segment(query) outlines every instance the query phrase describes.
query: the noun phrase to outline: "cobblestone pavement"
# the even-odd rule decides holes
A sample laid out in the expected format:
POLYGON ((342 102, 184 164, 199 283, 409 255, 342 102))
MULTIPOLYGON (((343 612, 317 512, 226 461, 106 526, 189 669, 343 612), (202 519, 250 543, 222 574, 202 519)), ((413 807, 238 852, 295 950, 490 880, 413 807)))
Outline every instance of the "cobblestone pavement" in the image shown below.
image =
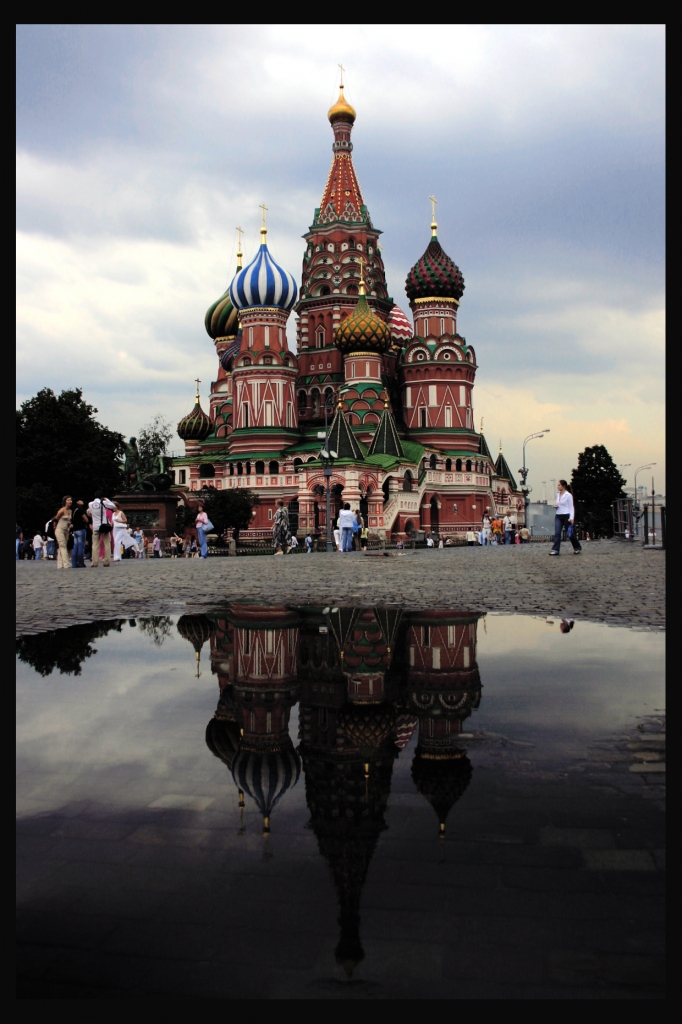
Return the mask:
POLYGON ((180 613, 198 605, 217 605, 227 600, 246 599, 303 604, 335 603, 409 606, 413 608, 451 607, 470 610, 567 616, 608 623, 663 629, 665 624, 664 597, 665 582, 664 553, 616 541, 584 543, 583 552, 578 558, 565 548, 559 558, 548 558, 549 545, 463 548, 399 553, 301 554, 284 557, 256 557, 123 561, 97 571, 58 570, 54 562, 17 561, 17 636, 114 616, 131 617, 142 614, 180 613))

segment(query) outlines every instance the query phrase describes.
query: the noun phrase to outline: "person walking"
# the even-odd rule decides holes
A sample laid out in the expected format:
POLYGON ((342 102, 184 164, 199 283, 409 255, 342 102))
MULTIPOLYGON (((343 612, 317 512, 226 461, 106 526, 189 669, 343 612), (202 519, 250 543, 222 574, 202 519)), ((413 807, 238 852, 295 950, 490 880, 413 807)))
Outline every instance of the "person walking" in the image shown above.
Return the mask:
POLYGON ((360 543, 362 551, 366 551, 368 547, 368 538, 369 532, 368 527, 363 525, 363 526, 360 532, 360 543))
POLYGON ((294 553, 298 546, 298 541, 296 535, 292 535, 290 541, 291 552, 294 553))
POLYGON ((47 537, 47 549, 46 558, 52 561, 55 557, 56 550, 55 527, 55 519, 49 519, 45 526, 45 533, 47 537))
POLYGON ((58 546, 57 568, 71 568, 71 563, 68 554, 67 544, 71 527, 72 515, 72 499, 70 495, 63 498, 63 505, 58 511, 55 518, 56 523, 55 532, 55 536, 58 546))
POLYGON ((16 560, 19 560, 19 554, 21 545, 23 541, 23 532, 21 527, 16 523, 16 560))
MULTIPOLYGON (((153 551, 153 558, 157 559, 161 557, 161 541, 157 534, 154 534, 152 545, 153 551)), ((202 557, 206 557, 206 555, 202 553, 202 557)))
POLYGON ((444 545, 444 542, 442 537, 439 538, 438 547, 439 549, 443 549, 444 545))
POLYGON ((73 535, 74 544, 71 554, 71 562, 72 568, 85 567, 84 555, 85 549, 85 541, 89 522, 89 518, 87 510, 82 499, 77 499, 73 509, 72 519, 73 535))
POLYGON ((312 537, 310 533, 308 533, 305 538, 306 553, 312 553, 313 545, 313 541, 312 537))
POLYGON ((195 522, 197 532, 197 536, 200 548, 200 554, 203 559, 207 559, 207 544, 206 535, 208 531, 212 526, 204 509, 203 503, 199 502, 198 507, 198 513, 195 522))
POLYGON ((483 516, 482 525, 482 545, 489 545, 491 541, 491 522, 490 518, 487 514, 483 516))
POLYGON ((466 541, 468 546, 475 546, 476 542, 476 538, 475 534, 473 530, 468 530, 466 534, 466 541))
POLYGON ((178 543, 179 537, 174 533, 170 539, 170 551, 171 559, 176 559, 177 557, 178 543))
POLYGON ((40 560, 42 555, 43 549, 43 542, 41 533, 36 533, 33 539, 32 544, 34 552, 34 556, 35 560, 40 560))
POLYGON ((558 556, 560 552, 560 548, 563 528, 566 528, 567 536, 572 545, 574 554, 579 554, 582 550, 574 527, 575 511, 571 488, 566 480, 558 480, 555 504, 555 516, 554 539, 552 549, 548 554, 558 556))
POLYGON ((334 526, 332 531, 335 544, 337 552, 342 550, 341 541, 341 532, 340 521, 337 516, 336 522, 334 526))
POLYGON ((187 536, 184 542, 183 549, 184 558, 188 560, 191 556, 191 551, 192 543, 190 538, 191 537, 187 536))
POLYGON ((502 524, 504 532, 504 545, 511 545, 512 541, 512 524, 510 516, 508 512, 504 517, 502 524))
POLYGON ((289 527, 288 511, 284 505, 283 500, 279 499, 277 505, 274 517, 272 530, 274 551, 274 555, 282 555, 287 554, 290 548, 291 538, 289 527))
POLYGON ((100 554, 100 542, 103 542, 103 565, 107 568, 110 564, 110 539, 111 527, 107 515, 107 511, 111 512, 115 511, 115 504, 103 495, 102 491, 97 491, 95 496, 88 506, 88 510, 92 525, 91 558, 91 567, 98 567, 100 554))
POLYGON ((356 521, 355 515, 351 510, 350 505, 347 501, 339 513, 338 521, 341 534, 341 548, 342 552, 350 552, 354 549, 352 548, 353 528, 356 521))
POLYGON ((429 534, 426 539, 426 541, 427 549, 431 549, 434 548, 434 541, 432 535, 429 534))
POLYGON ((112 518, 113 533, 114 535, 114 561, 122 561, 121 546, 127 551, 130 548, 137 548, 136 541, 132 538, 128 532, 126 515, 117 503, 112 518))
POLYGON ((526 544, 530 542, 530 531, 527 526, 524 525, 519 531, 520 543, 522 544, 526 544))

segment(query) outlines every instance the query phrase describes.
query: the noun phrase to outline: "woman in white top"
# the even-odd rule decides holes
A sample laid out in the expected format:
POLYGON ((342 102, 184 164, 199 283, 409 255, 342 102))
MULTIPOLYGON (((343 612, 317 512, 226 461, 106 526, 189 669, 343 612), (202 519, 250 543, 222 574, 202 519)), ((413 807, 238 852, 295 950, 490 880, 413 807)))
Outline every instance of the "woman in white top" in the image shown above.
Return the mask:
POLYGON ((127 520, 125 514, 117 503, 115 509, 112 519, 114 538, 114 561, 118 561, 122 560, 121 549, 122 544, 125 548, 135 548, 137 551, 137 543, 133 537, 127 532, 127 520))
POLYGON ((554 541, 549 555, 559 555, 563 528, 567 527, 567 535, 572 545, 574 554, 580 553, 582 549, 576 535, 574 526, 575 512, 571 489, 566 480, 559 480, 555 506, 556 511, 555 520, 554 541))

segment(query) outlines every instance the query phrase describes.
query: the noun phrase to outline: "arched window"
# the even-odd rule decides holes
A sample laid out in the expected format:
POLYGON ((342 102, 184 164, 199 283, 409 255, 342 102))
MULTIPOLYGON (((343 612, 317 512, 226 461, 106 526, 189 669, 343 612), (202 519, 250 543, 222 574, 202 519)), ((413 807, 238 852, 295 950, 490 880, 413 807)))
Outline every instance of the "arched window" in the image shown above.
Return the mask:
POLYGON ((237 475, 241 476, 242 474, 243 476, 243 465, 240 461, 237 464, 237 475))
POLYGON ((445 468, 446 472, 450 472, 452 469, 452 460, 448 458, 447 460, 446 458, 445 468))
POLYGON ((310 456, 307 460, 308 464, 309 463, 316 461, 315 456, 310 456))
POLYGON ((323 348, 325 344, 325 331, 324 327, 320 326, 316 332, 316 348, 323 348))
POLYGON ((466 470, 467 472, 471 472, 472 466, 471 460, 467 460, 466 463, 466 470))
POLYGON ((329 411, 333 410, 333 389, 330 387, 326 387, 324 394, 324 401, 326 406, 329 411))
POLYGON ((211 478, 215 477, 215 467, 211 464, 201 464, 199 467, 199 474, 201 478, 211 478))
POLYGON ((349 238, 348 243, 349 249, 355 249, 356 247, 356 243, 355 239, 353 237, 349 238))
POLYGON ((430 458, 430 469, 435 470, 437 467, 437 458, 434 454, 430 458))
POLYGON ((279 464, 276 460, 272 460, 269 464, 269 472, 271 475, 275 475, 279 473, 279 464))
POLYGON ((404 475, 403 482, 403 492, 412 492, 413 488, 413 478, 411 472, 408 470, 406 470, 404 475))
POLYGON ((252 462, 248 461, 247 460, 245 468, 246 472, 246 475, 250 475, 252 470, 251 463, 252 462))
POLYGON ((265 471, 265 462, 260 460, 255 462, 255 472, 259 475, 263 475, 265 471))
POLYGON ((462 470, 462 460, 457 458, 456 463, 456 472, 461 472, 462 470))
POLYGON ((252 362, 250 358, 249 357, 245 357, 242 361, 242 366, 250 366, 252 362))
POLYGON ((229 466, 229 475, 232 476, 234 475, 234 463, 230 463, 229 466))
POLYGON ((298 398, 299 416, 305 414, 307 403, 307 393, 303 390, 298 391, 298 398))
POLYGON ((348 295, 358 295, 358 287, 352 284, 348 286, 346 290, 348 295))
POLYGON ((427 424, 427 412, 425 407, 420 407, 420 428, 426 428, 427 424))
POLYGON ((315 388, 311 391, 312 407, 312 414, 316 417, 320 415, 320 394, 319 389, 315 388))
POLYGON ((320 290, 320 296, 326 296, 330 295, 330 289, 329 287, 325 285, 320 290))
POLYGON ((411 519, 406 521, 405 526, 405 532, 409 537, 414 531, 414 524, 411 519))
POLYGON ((303 461, 301 457, 296 457, 293 464, 294 466, 294 471, 295 473, 302 464, 303 466, 303 461))

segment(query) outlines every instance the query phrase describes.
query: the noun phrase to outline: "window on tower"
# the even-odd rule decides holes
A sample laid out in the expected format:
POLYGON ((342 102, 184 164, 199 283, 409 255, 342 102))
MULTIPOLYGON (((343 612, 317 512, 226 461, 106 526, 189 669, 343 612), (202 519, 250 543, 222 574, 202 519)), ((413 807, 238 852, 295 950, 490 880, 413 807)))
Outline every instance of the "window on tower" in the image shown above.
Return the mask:
POLYGON ((420 407, 420 427, 425 428, 427 425, 427 412, 425 407, 420 407))
POLYGON ((430 469, 434 471, 437 467, 437 458, 434 454, 430 458, 430 469))
POLYGON ((325 285, 320 290, 320 296, 326 296, 330 295, 330 289, 329 287, 325 285))
POLYGON ((317 330, 316 335, 316 348, 323 348, 325 343, 325 331, 324 327, 320 326, 317 330))
POLYGON ((467 460, 466 463, 466 472, 471 472, 472 466, 471 460, 467 460))
POLYGON ((269 473, 272 475, 277 475, 279 472, 279 463, 273 459, 269 464, 269 473))
POLYGON ((255 467, 255 471, 257 475, 263 475, 265 470, 265 465, 264 461, 256 461, 255 467))
POLYGON ((446 472, 450 472, 452 469, 452 460, 448 458, 445 463, 445 468, 446 472))
POLYGON ((462 470, 462 460, 457 458, 456 463, 456 472, 461 472, 462 470))

